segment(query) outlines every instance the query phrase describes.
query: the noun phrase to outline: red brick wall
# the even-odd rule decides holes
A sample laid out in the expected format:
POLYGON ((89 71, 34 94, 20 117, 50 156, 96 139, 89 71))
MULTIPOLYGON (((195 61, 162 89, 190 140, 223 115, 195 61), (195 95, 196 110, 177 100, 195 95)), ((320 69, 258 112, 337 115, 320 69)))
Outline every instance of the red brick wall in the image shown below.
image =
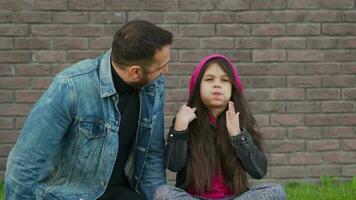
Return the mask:
POLYGON ((33 104, 48 85, 52 76, 62 69, 79 60, 90 57, 94 58, 110 47, 113 34, 123 24, 132 19, 146 19, 172 31, 175 36, 169 74, 167 78, 166 117, 166 128, 180 104, 187 100, 187 86, 190 73, 195 65, 204 55, 218 51, 228 56, 236 63, 246 89, 245 93, 254 112, 261 130, 266 139, 265 146, 269 156, 269 171, 267 180, 274 179, 315 179, 321 175, 338 176, 349 178, 356 173, 356 22, 355 0, 175 0, 33 0, 5 0, 0 3, 0 179, 4 173, 7 155, 17 138, 25 119, 33 104))

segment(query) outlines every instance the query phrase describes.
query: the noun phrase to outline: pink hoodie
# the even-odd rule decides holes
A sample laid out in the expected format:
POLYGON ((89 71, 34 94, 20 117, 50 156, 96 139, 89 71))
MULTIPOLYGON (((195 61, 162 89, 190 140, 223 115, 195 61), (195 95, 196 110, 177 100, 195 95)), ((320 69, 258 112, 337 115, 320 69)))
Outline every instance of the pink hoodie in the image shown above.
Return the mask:
POLYGON ((216 58, 221 58, 227 61, 232 69, 234 74, 235 81, 237 85, 239 91, 242 95, 243 89, 243 87, 239 77, 239 75, 236 68, 233 64, 228 58, 223 55, 219 54, 212 54, 205 57, 199 62, 197 66, 194 70, 191 77, 190 81, 189 90, 189 95, 191 96, 195 87, 197 79, 198 79, 200 73, 203 68, 204 64, 205 64, 210 60, 216 58))

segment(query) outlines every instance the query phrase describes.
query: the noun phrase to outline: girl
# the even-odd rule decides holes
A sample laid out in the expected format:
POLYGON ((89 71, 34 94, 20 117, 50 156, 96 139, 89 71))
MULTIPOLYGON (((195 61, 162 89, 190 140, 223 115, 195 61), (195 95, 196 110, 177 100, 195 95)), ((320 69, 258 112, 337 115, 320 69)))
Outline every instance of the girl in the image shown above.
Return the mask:
POLYGON ((206 57, 200 62, 194 71, 190 80, 189 93, 190 97, 187 105, 183 105, 177 113, 169 132, 165 158, 166 166, 169 170, 177 172, 176 187, 167 185, 159 186, 154 195, 154 199, 158 200, 173 199, 210 199, 239 200, 252 199, 256 200, 275 199, 285 199, 285 192, 281 186, 273 184, 265 184, 249 188, 247 180, 246 172, 253 178, 260 179, 267 174, 267 160, 260 147, 260 134, 255 128, 256 121, 247 106, 247 102, 243 98, 243 88, 236 70, 232 63, 224 55, 214 54, 206 57))

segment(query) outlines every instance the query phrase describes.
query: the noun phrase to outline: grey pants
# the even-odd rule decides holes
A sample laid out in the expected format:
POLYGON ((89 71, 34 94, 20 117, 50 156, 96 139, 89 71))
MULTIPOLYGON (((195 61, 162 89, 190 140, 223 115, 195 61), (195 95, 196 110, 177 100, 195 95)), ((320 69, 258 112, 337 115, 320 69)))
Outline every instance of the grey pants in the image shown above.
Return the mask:
MULTIPOLYGON (((241 195, 237 197, 230 197, 219 199, 222 200, 286 200, 286 194, 283 187, 279 185, 275 184, 261 184, 256 186, 252 187, 247 191, 241 195)), ((189 194, 185 191, 179 188, 169 185, 163 185, 158 187, 154 194, 153 200, 193 200, 206 199, 204 198, 200 198, 194 197, 189 194)))

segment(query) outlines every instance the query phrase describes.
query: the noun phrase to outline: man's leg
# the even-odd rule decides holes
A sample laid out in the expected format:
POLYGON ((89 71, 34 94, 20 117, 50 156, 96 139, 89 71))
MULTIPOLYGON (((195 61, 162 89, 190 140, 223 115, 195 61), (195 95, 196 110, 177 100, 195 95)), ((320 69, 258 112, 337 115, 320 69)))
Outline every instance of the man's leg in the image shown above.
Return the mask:
POLYGON ((108 191, 102 196, 98 199, 109 200, 145 200, 145 199, 144 195, 138 193, 132 189, 127 187, 111 187, 106 189, 110 190, 108 191))

